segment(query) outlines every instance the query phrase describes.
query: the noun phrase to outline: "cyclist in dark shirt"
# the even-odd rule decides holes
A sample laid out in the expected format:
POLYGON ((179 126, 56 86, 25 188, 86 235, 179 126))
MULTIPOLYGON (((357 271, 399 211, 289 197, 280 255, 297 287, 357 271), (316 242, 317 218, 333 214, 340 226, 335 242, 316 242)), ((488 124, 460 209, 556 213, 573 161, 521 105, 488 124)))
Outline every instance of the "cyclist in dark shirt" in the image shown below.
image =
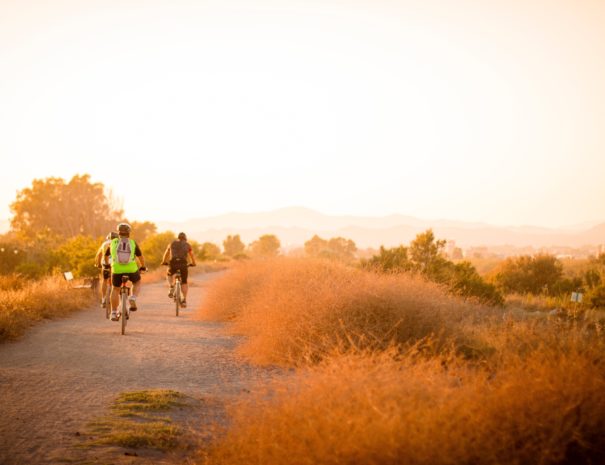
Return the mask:
POLYGON ((195 259, 192 248, 187 241, 186 233, 182 232, 178 234, 178 239, 169 244, 163 256, 162 263, 169 266, 167 274, 167 282, 169 286, 169 297, 173 299, 174 293, 174 275, 178 269, 181 273, 181 287, 183 294, 183 299, 182 306, 186 308, 186 300, 188 288, 187 282, 188 274, 188 256, 191 262, 191 266, 196 266, 195 259))

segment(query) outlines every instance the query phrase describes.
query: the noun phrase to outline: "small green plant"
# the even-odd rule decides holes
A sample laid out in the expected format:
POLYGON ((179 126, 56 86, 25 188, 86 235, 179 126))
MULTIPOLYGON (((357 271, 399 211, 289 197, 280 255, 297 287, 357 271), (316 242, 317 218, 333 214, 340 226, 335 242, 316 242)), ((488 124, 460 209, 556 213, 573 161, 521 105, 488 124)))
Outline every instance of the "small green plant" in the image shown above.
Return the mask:
POLYGON ((113 445, 128 448, 146 448, 167 451, 178 447, 183 433, 179 427, 173 424, 172 419, 167 415, 172 409, 186 405, 185 396, 177 391, 156 389, 121 393, 116 399, 111 407, 111 414, 90 424, 90 433, 94 438, 84 446, 92 446, 113 445))

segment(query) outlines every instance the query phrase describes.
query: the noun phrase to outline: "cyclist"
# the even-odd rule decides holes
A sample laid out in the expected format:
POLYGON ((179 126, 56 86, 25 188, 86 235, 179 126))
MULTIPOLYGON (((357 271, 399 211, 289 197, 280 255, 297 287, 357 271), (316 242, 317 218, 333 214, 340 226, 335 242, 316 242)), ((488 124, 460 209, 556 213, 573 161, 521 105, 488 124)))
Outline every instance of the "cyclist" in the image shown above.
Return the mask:
POLYGON ((128 276, 133 285, 132 293, 129 297, 129 301, 130 311, 137 311, 136 298, 140 291, 140 282, 141 278, 139 270, 146 271, 145 261, 140 248, 136 242, 130 238, 131 226, 126 223, 120 223, 117 227, 118 237, 112 240, 110 246, 104 255, 106 264, 111 256, 112 283, 111 302, 111 320, 118 321, 117 308, 119 304, 120 294, 120 288, 122 284, 122 275, 128 276), (140 264, 140 268, 137 262, 137 258, 140 264))
POLYGON ((192 248, 187 241, 187 235, 183 232, 178 233, 178 239, 169 244, 165 251, 162 260, 163 265, 169 265, 167 276, 167 282, 169 286, 169 297, 173 299, 174 293, 174 275, 178 269, 181 273, 181 287, 183 295, 182 308, 186 307, 186 300, 188 288, 187 282, 188 274, 188 262, 187 258, 189 257, 191 262, 191 266, 196 266, 195 259, 192 248))
POLYGON ((110 284, 111 268, 110 264, 106 264, 104 261, 104 256, 110 245, 112 240, 118 237, 117 233, 112 231, 107 235, 106 239, 99 248, 95 257, 95 266, 101 269, 101 304, 102 308, 106 308, 107 304, 106 300, 107 290, 110 284))

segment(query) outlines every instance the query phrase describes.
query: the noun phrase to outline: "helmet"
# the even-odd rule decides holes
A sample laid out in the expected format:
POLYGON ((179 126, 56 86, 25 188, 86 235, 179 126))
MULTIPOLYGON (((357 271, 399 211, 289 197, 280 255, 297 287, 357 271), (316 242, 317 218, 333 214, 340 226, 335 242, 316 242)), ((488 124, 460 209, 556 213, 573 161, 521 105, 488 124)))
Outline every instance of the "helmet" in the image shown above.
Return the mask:
POLYGON ((118 233, 117 233, 113 231, 107 234, 109 235, 106 236, 106 240, 112 240, 118 237, 118 233))
POLYGON ((178 239, 183 240, 187 240, 187 237, 185 233, 184 232, 180 232, 178 235, 178 239))
POLYGON ((117 230, 120 236, 121 235, 127 236, 129 235, 131 230, 131 226, 129 224, 125 223, 121 223, 117 225, 117 230))

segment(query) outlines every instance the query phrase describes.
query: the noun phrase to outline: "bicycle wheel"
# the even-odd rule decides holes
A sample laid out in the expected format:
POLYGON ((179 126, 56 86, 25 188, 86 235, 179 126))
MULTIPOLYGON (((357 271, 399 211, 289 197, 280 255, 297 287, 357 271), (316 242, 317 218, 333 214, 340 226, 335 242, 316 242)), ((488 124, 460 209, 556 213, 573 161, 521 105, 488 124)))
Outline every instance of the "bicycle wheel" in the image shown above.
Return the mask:
POLYGON ((106 294, 105 298, 106 303, 105 307, 106 313, 106 319, 108 319, 110 318, 111 306, 111 286, 106 294))
POLYGON ((123 291, 121 293, 121 334, 124 335, 125 333, 128 317, 128 312, 127 293, 123 291))
POLYGON ((181 285, 180 281, 177 281, 175 287, 175 292, 174 299, 175 303, 176 315, 178 318, 179 314, 179 310, 181 301, 181 285))

